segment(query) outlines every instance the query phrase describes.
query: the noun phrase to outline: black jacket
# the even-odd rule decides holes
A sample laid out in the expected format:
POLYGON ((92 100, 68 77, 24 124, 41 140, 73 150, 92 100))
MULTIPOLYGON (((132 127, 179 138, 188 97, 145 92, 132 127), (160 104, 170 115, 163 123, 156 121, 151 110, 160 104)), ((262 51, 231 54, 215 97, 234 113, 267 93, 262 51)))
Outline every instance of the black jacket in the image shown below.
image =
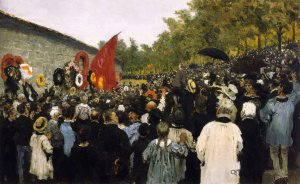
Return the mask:
POLYGON ((115 124, 105 124, 105 125, 101 131, 100 129, 98 140, 98 155, 101 155, 102 158, 98 158, 103 160, 105 165, 105 173, 106 177, 105 182, 109 183, 112 179, 113 178, 118 178, 120 179, 124 177, 128 174, 129 158, 131 152, 131 148, 128 136, 127 135, 123 130, 119 129, 117 125, 115 124), (116 172, 116 167, 115 160, 119 160, 117 170, 116 172))
POLYGON ((28 117, 24 115, 20 115, 17 119, 17 132, 18 136, 17 141, 17 145, 28 146, 29 146, 30 139, 32 135, 33 131, 33 121, 28 117))

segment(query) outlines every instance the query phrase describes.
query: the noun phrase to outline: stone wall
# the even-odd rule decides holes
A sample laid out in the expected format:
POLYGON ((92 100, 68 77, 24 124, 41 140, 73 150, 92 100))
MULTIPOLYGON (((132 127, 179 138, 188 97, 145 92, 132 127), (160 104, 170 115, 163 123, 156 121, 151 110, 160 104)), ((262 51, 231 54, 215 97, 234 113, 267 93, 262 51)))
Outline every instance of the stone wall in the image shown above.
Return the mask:
MULTIPOLYGON (((76 53, 81 50, 85 50, 89 55, 90 62, 94 57, 97 52, 97 49, 84 44, 70 37, 63 35, 62 34, 34 24, 26 22, 16 18, 1 14, 0 17, 0 60, 5 54, 9 53, 15 55, 21 56, 24 60, 28 64, 33 67, 33 73, 34 77, 30 80, 34 81, 36 75, 40 73, 44 74, 46 78, 50 81, 52 80, 53 71, 58 67, 62 67, 65 63, 69 61, 74 60, 76 53)), ((0 80, 0 86, 3 90, 3 80, 0 80)))

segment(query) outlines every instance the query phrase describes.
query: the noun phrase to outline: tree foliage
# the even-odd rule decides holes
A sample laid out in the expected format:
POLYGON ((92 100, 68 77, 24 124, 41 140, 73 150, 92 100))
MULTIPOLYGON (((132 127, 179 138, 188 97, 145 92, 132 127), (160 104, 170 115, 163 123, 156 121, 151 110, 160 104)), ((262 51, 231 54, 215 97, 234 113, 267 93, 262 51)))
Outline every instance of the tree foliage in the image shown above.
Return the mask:
MULTIPOLYGON (((131 37, 129 47, 123 40, 119 40, 117 56, 125 62, 125 72, 138 74, 170 70, 180 62, 191 63, 201 63, 209 58, 197 56, 197 51, 203 48, 210 47, 215 47, 223 50, 230 55, 240 55, 250 50, 254 50, 271 45, 277 45, 280 50, 282 44, 299 40, 300 10, 300 0, 287 0, 283 1, 275 0, 191 0, 188 4, 188 9, 179 10, 175 12, 177 18, 163 18, 164 22, 168 26, 168 30, 161 33, 151 47, 145 44, 138 46, 135 40, 131 37)), ((104 44, 100 42, 99 45, 104 44)))

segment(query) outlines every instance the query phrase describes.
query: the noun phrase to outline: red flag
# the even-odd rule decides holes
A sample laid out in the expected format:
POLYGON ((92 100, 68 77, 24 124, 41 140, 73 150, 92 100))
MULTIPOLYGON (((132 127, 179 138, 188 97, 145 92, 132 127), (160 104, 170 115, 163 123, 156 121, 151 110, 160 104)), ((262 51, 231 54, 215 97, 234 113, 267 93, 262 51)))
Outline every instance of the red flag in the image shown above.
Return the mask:
POLYGON ((97 89, 102 89, 110 91, 117 85, 116 81, 115 70, 115 51, 117 47, 117 45, 118 35, 115 35, 100 49, 93 60, 91 64, 91 70, 95 73, 96 79, 95 85, 97 89))

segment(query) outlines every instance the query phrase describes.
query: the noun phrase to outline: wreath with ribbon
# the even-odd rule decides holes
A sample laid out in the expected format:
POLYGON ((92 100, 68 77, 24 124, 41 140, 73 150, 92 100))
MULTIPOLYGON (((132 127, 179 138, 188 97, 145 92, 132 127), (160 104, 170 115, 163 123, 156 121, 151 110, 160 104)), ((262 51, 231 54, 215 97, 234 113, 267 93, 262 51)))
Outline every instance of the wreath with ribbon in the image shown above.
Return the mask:
POLYGON ((81 74, 77 74, 75 79, 75 83, 77 87, 81 87, 83 84, 83 76, 81 74))
POLYGON ((78 63, 77 65, 74 61, 70 61, 70 62, 66 64, 65 68, 66 72, 66 74, 68 74, 72 71, 71 70, 77 71, 75 72, 79 72, 79 68, 78 63))
POLYGON ((21 78, 21 73, 19 69, 19 67, 15 66, 9 66, 5 68, 5 72, 4 72, 7 78, 7 79, 11 79, 16 82, 18 82, 21 78))
POLYGON ((87 77, 87 81, 88 81, 90 85, 95 84, 96 80, 96 76, 94 72, 90 70, 88 76, 87 77))
POLYGON ((22 57, 20 56, 16 56, 14 57, 15 59, 15 65, 19 65, 24 64, 24 61, 22 57))
POLYGON ((83 85, 81 85, 81 88, 83 88, 87 86, 88 84, 87 78, 89 71, 89 59, 88 55, 85 51, 81 51, 77 53, 75 57, 75 61, 74 61, 77 66, 80 66, 80 63, 79 63, 82 59, 83 69, 81 72, 81 73, 83 77, 83 85))
POLYGON ((64 82, 65 78, 65 74, 63 69, 59 68, 58 68, 56 69, 55 70, 53 75, 53 79, 54 85, 62 85, 64 82))
MULTIPOLYGON (((4 55, 1 61, 1 76, 4 81, 6 81, 8 77, 7 72, 5 72, 6 68, 10 67, 8 66, 13 66, 18 68, 19 65, 24 63, 24 59, 23 61, 22 57, 18 56, 14 56, 11 54, 8 54, 4 55)), ((18 79, 19 77, 20 76, 16 76, 12 78, 18 79)), ((17 74, 19 74, 19 72, 14 72, 17 74)))
POLYGON ((46 83, 45 82, 45 76, 42 74, 38 74, 36 77, 36 83, 38 87, 44 87, 46 83))

